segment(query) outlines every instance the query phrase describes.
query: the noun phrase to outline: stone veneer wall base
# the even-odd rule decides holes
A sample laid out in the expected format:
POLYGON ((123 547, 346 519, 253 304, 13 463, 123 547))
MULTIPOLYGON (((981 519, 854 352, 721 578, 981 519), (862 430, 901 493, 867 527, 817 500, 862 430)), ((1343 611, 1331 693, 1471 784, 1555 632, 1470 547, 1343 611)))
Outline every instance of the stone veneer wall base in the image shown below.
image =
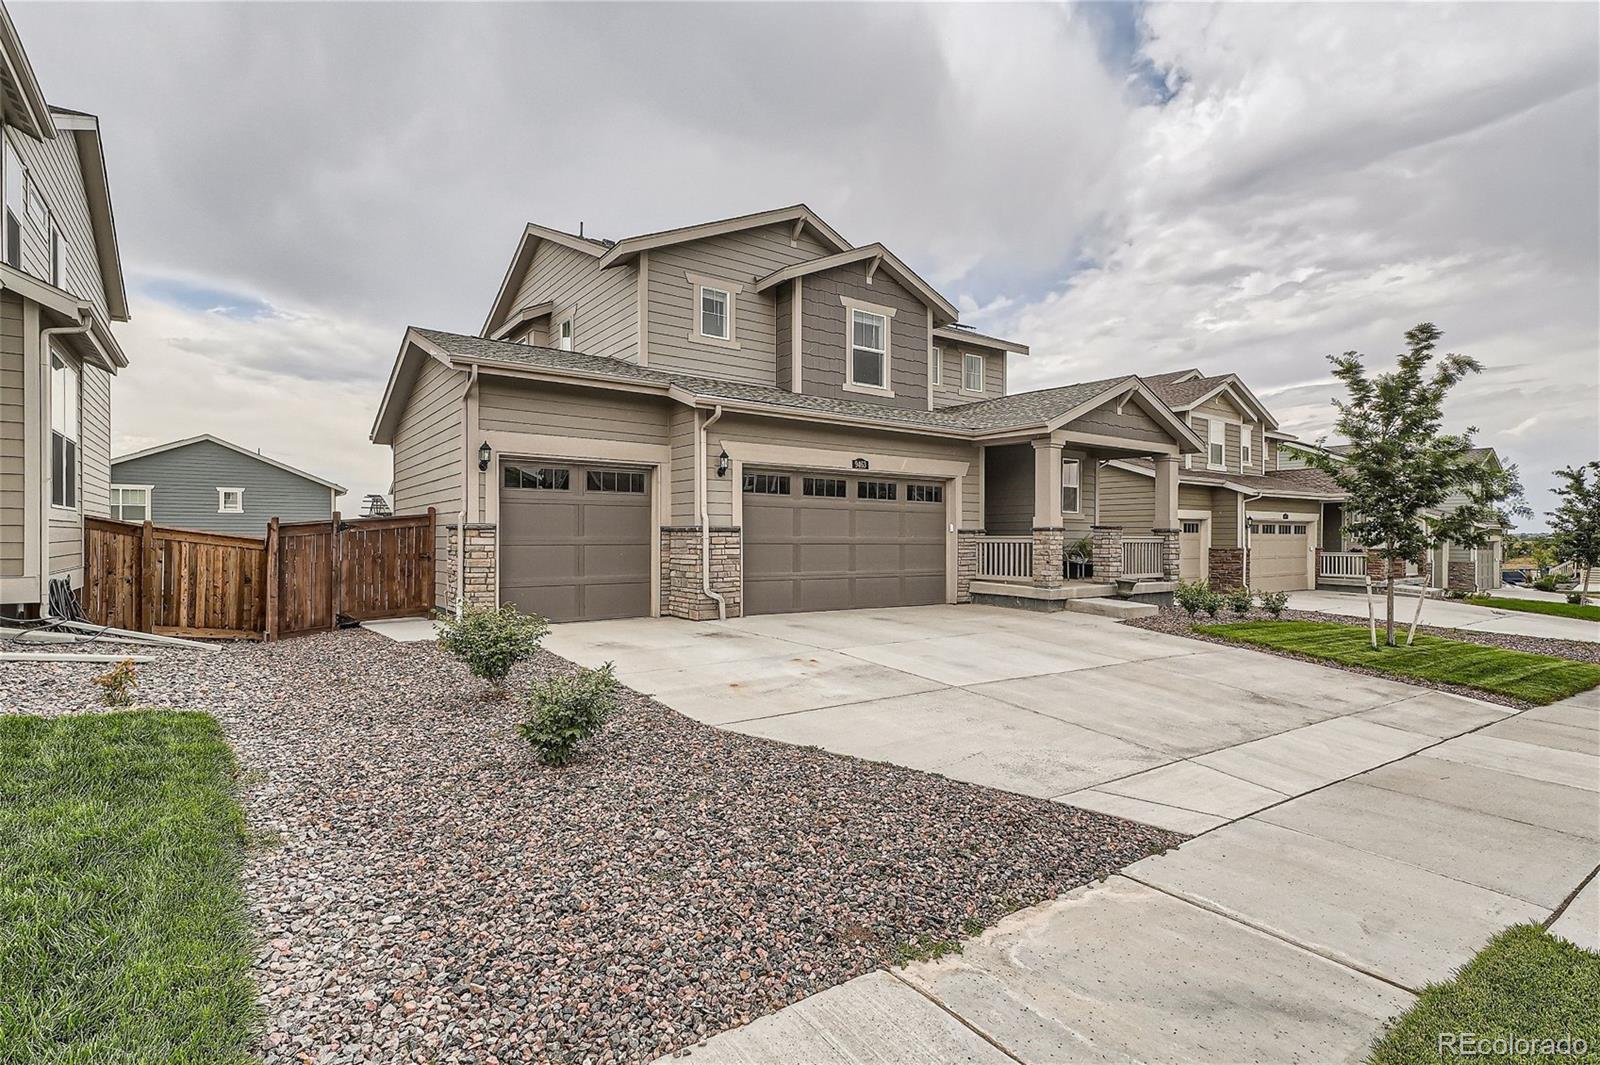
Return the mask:
MULTIPOLYGON (((661 615, 699 621, 716 620, 719 615, 716 601, 705 594, 702 585, 702 552, 700 526, 673 526, 662 528, 660 558, 661 615)), ((711 587, 723 596, 727 618, 742 617, 742 531, 737 528, 713 528, 710 535, 711 587)))

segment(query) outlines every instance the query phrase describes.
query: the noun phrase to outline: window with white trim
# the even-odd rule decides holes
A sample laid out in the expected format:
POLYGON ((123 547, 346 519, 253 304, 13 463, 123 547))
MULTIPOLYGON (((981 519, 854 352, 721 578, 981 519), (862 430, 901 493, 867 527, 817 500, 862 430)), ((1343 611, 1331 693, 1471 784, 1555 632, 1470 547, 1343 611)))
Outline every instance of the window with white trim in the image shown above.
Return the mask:
POLYGON ((50 357, 51 506, 77 509, 78 450, 80 435, 81 384, 78 369, 53 352, 50 357))
POLYGON ((21 269, 21 227, 24 210, 23 195, 25 172, 20 160, 9 140, 5 140, 2 166, 3 202, 3 259, 6 264, 17 269, 21 269))
POLYGON ((935 346, 932 350, 931 383, 936 386, 942 385, 942 374, 943 352, 942 348, 935 346))
POLYGON ((1250 467, 1252 460, 1253 426, 1243 424, 1240 435, 1241 445, 1241 463, 1243 467, 1250 467))
POLYGON ((1208 468, 1220 470, 1225 469, 1225 441, 1226 423, 1215 419, 1207 419, 1208 458, 1208 468))
POLYGON ((59 288, 62 284, 63 237, 52 216, 50 228, 49 251, 49 259, 50 283, 59 288))
POLYGON ((962 387, 963 391, 974 393, 980 393, 984 391, 984 358, 981 354, 971 353, 963 353, 963 372, 962 387))
POLYGON ((558 328, 558 346, 560 350, 573 351, 573 321, 570 317, 562 320, 558 328))
POLYGON ((1062 465, 1062 502, 1061 509, 1064 514, 1078 514, 1081 510, 1081 461, 1077 459, 1064 459, 1062 465))
POLYGON ((724 341, 732 339, 731 321, 732 317, 732 296, 729 291, 706 285, 699 285, 699 332, 701 336, 724 341))
POLYGON ((227 513, 231 514, 244 513, 243 488, 218 487, 218 513, 227 513))
POLYGON ((886 316, 852 307, 851 312, 852 327, 849 380, 853 384, 861 387, 886 390, 888 386, 888 324, 886 316))
POLYGON ((150 497, 153 486, 139 486, 111 485, 110 490, 110 512, 113 519, 132 522, 142 522, 150 519, 150 497))

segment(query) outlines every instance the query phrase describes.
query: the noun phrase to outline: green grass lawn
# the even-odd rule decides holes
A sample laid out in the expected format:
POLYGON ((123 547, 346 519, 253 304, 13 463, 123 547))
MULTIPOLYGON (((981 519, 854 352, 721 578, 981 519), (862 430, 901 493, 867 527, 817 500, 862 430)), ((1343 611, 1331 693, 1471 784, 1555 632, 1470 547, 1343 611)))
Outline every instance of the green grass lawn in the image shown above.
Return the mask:
POLYGON ((1385 672, 1396 677, 1455 684, 1544 705, 1600 686, 1600 666, 1571 660, 1419 634, 1412 647, 1385 647, 1380 625, 1378 650, 1370 648, 1367 626, 1313 621, 1255 621, 1197 626, 1196 631, 1237 642, 1385 672))
POLYGON ((1534 926, 1522 925, 1501 933, 1448 982, 1430 985, 1412 1007, 1396 1021, 1376 1043, 1368 1065, 1398 1065, 1455 1060, 1489 1063, 1578 1061, 1594 1060, 1587 1055, 1554 1055, 1535 1045, 1530 1052, 1485 1055, 1462 1054, 1459 1040, 1441 1055, 1440 1036, 1469 1032, 1492 1047, 1495 1040, 1584 1040, 1591 1055, 1600 1051, 1600 954, 1578 948, 1534 926))
POLYGON ((253 944, 239 879, 246 830, 234 793, 235 763, 214 719, 199 713, 138 711, 50 719, 0 715, 0 1061, 10 1064, 211 1065, 246 1062, 257 1031, 256 994, 250 972, 253 944))
POLYGON ((1600 622, 1600 605, 1585 604, 1572 604, 1561 601, 1542 600, 1492 596, 1470 596, 1467 601, 1474 605, 1512 611, 1519 611, 1600 622))

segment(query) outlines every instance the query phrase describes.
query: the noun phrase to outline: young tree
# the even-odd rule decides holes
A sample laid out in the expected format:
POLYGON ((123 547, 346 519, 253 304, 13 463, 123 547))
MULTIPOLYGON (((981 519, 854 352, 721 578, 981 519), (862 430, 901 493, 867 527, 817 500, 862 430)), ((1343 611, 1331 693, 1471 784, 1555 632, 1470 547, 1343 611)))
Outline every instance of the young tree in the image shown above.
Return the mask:
POLYGON ((1573 562, 1580 571, 1580 582, 1577 590, 1580 604, 1587 599, 1590 580, 1594 567, 1600 564, 1600 461, 1592 461, 1582 466, 1564 468, 1554 472, 1564 483, 1551 491, 1561 500, 1550 519, 1554 552, 1559 558, 1573 562))
POLYGON ((1385 563, 1386 644, 1395 646, 1394 573, 1397 562, 1422 560, 1432 548, 1446 541, 1465 547, 1482 547, 1489 541, 1491 527, 1508 523, 1510 511, 1523 512, 1515 467, 1502 468, 1472 455, 1474 427, 1459 434, 1442 433, 1443 405, 1452 388, 1481 365, 1471 357, 1454 353, 1434 357, 1441 333, 1432 323, 1422 323, 1406 333, 1407 351, 1400 355, 1395 370, 1369 377, 1357 351, 1329 357, 1335 375, 1346 387, 1348 399, 1334 401, 1339 414, 1334 428, 1350 442, 1339 463, 1320 455, 1317 460, 1348 495, 1346 528, 1352 538, 1385 563), (1446 500, 1459 495, 1464 501, 1450 510, 1441 509, 1446 500))

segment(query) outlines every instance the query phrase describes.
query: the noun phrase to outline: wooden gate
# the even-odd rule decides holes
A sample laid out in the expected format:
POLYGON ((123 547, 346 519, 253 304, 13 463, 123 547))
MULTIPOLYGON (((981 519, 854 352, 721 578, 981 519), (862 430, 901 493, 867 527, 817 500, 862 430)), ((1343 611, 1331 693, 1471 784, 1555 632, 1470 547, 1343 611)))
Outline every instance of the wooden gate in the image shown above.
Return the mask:
POLYGON ((336 628, 342 618, 358 621, 431 614, 434 594, 434 510, 422 515, 368 519, 281 524, 273 518, 262 540, 95 518, 86 519, 84 610, 93 623, 162 634, 218 638, 270 639, 336 628))

